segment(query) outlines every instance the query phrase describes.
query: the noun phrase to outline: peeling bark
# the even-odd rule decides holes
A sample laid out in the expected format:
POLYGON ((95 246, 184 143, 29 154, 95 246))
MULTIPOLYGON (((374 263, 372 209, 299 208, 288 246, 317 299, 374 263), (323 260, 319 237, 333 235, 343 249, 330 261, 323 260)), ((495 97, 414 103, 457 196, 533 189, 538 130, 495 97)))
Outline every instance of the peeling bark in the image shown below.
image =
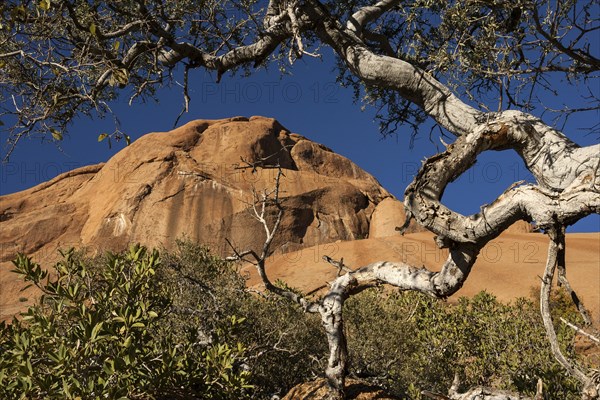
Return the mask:
POLYGON ((540 308, 544 327, 546 331, 554 357, 569 374, 579 380, 582 386, 582 400, 594 400, 600 398, 600 377, 598 373, 593 371, 588 375, 576 365, 569 361, 562 353, 558 341, 550 312, 550 296, 554 275, 561 258, 561 254, 564 250, 565 244, 564 228, 558 223, 554 228, 549 231, 550 242, 546 266, 542 281, 540 292, 540 308))
MULTIPOLYGON (((600 144, 581 148, 561 133, 531 115, 516 111, 486 114, 463 102, 446 87, 425 71, 401 59, 376 54, 362 41, 365 26, 393 7, 398 1, 384 0, 355 12, 346 26, 331 16, 326 7, 317 1, 308 0, 298 6, 299 19, 292 18, 296 39, 301 28, 297 21, 309 21, 317 36, 337 53, 352 72, 366 84, 393 90, 420 107, 439 124, 458 138, 443 152, 428 159, 405 192, 406 214, 437 235, 435 240, 438 247, 449 248, 449 255, 438 273, 399 262, 380 261, 346 273, 333 281, 327 294, 319 302, 313 303, 296 294, 282 290, 271 284, 264 269, 264 259, 276 228, 269 230, 263 218, 268 240, 261 256, 254 255, 257 268, 266 288, 301 305, 307 310, 320 312, 330 351, 326 374, 335 396, 342 399, 348 355, 343 319, 343 304, 348 297, 375 285, 388 284, 403 290, 414 290, 439 298, 446 298, 460 289, 467 278, 482 248, 518 220, 530 221, 549 234, 551 240, 546 271, 542 284, 541 309, 552 350, 559 363, 582 383, 585 398, 598 399, 598 394, 592 379, 560 353, 549 312, 549 289, 558 263, 560 282, 569 290, 573 299, 578 299, 567 281, 564 260, 564 227, 592 213, 600 213, 600 144), (482 206, 480 212, 469 216, 460 215, 442 204, 444 189, 475 163, 479 154, 489 150, 515 150, 537 182, 531 184, 515 183, 490 204, 482 206)), ((493 399, 522 397, 484 388, 476 388, 462 394, 454 393, 451 399, 493 399)), ((341 270, 344 264, 326 259, 341 270)), ((584 316, 586 309, 578 305, 584 316)), ((241 259, 248 252, 236 255, 241 259)))
MULTIPOLYGON (((441 197, 448 183, 456 179, 474 163, 478 154, 486 150, 514 148, 522 155, 528 165, 535 165, 542 157, 528 150, 531 142, 540 140, 527 116, 524 122, 517 118, 518 123, 512 120, 522 115, 509 114, 486 123, 469 135, 462 136, 444 152, 428 159, 406 192, 405 203, 408 211, 422 225, 437 234, 436 244, 450 249, 449 255, 440 272, 433 272, 402 263, 384 262, 373 263, 336 279, 333 283, 327 299, 327 318, 323 319, 331 350, 327 376, 335 388, 343 387, 343 372, 348 367, 338 348, 345 346, 341 311, 346 298, 368 287, 380 284, 389 284, 403 290, 414 290, 439 298, 446 298, 459 290, 468 276, 480 250, 510 225, 520 219, 536 222, 538 226, 551 232, 556 225, 565 226, 591 213, 600 211, 600 180, 596 168, 600 155, 593 153, 593 148, 578 148, 562 135, 549 135, 558 154, 546 154, 556 160, 560 157, 571 159, 577 155, 579 162, 576 175, 570 170, 563 170, 562 182, 565 189, 548 188, 544 185, 528 185, 510 188, 489 206, 483 207, 480 213, 466 217, 447 208, 441 202, 441 197)), ((560 358, 553 347, 558 360, 573 375, 586 382, 583 372, 571 366, 564 357, 560 358)))
POLYGON ((559 363, 568 371, 570 375, 575 377, 585 385, 589 383, 589 380, 583 372, 577 367, 571 364, 562 353, 559 346, 550 312, 550 295, 554 276, 558 260, 558 253, 565 245, 563 229, 559 227, 556 229, 552 229, 549 233, 550 241, 546 266, 540 290, 540 308, 544 326, 549 340, 552 352, 559 363))
MULTIPOLYGON (((449 255, 438 273, 403 263, 386 261, 376 262, 355 270, 348 270, 341 262, 325 259, 346 273, 333 281, 327 294, 317 303, 307 301, 304 297, 277 287, 269 281, 264 264, 273 237, 281 220, 281 210, 272 229, 268 227, 264 215, 265 205, 272 202, 266 195, 258 201, 261 210, 254 206, 256 216, 264 225, 267 238, 260 257, 252 252, 237 254, 239 260, 246 254, 253 254, 260 275, 266 288, 301 305, 305 310, 320 313, 330 350, 326 375, 336 398, 343 398, 343 391, 348 365, 348 353, 343 320, 343 305, 347 298, 373 286, 387 284, 403 290, 414 290, 439 298, 446 298, 459 290, 467 279, 481 249, 517 220, 535 221, 538 226, 548 232, 551 239, 547 269, 542 286, 542 313, 553 353, 561 365, 581 382, 585 390, 591 393, 589 399, 597 398, 592 380, 579 368, 570 364, 560 352, 549 314, 548 290, 557 264, 557 259, 564 249, 564 231, 557 235, 557 227, 562 228, 587 215, 600 212, 600 178, 598 174, 599 155, 594 147, 580 148, 559 133, 547 127, 532 117, 517 112, 506 112, 482 124, 470 134, 461 136, 443 152, 428 159, 406 191, 405 204, 408 211, 419 223, 435 233, 437 246, 449 248, 449 255), (449 209, 440 202, 446 186, 461 175, 473 164, 480 153, 487 150, 502 150, 510 148, 516 149, 538 180, 538 184, 514 185, 475 215, 464 216, 449 209), (553 163, 573 165, 568 169, 555 168, 553 163), (543 142, 548 153, 540 154, 539 145, 543 142)), ((512 398, 498 391, 478 388, 450 398, 462 399, 481 398, 489 399, 512 398)), ((278 192, 276 187, 273 205, 277 204, 278 192)), ((561 274, 567 270, 562 265, 561 274)))

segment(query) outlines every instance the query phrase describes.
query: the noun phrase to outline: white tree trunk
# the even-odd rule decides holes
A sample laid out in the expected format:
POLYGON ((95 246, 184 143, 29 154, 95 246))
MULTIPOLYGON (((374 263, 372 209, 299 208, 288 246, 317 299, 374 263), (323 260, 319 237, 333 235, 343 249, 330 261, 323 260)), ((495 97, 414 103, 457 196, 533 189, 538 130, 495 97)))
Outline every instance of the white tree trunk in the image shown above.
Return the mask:
MULTIPOLYGON (((427 72, 398 58, 374 54, 361 39, 361 33, 367 23, 378 18, 399 1, 383 0, 374 5, 357 11, 345 25, 332 17, 326 7, 317 1, 307 0, 286 11, 297 10, 300 17, 294 18, 295 38, 301 29, 312 29, 322 41, 330 46, 346 64, 350 71, 366 84, 393 90, 420 107, 441 126, 458 137, 444 152, 428 159, 405 192, 407 215, 436 234, 436 245, 449 249, 449 255, 438 273, 406 264, 383 261, 370 264, 337 278, 324 298, 317 305, 272 286, 264 270, 264 256, 257 257, 257 267, 266 287, 299 303, 306 309, 319 312, 327 335, 330 351, 326 375, 337 396, 342 398, 347 367, 347 350, 343 321, 343 304, 348 297, 374 285, 389 284, 404 290, 414 290, 444 299, 456 292, 466 280, 481 249, 517 220, 533 221, 540 228, 552 233, 592 213, 600 213, 600 144, 581 148, 561 133, 531 115, 516 111, 485 113, 466 104, 427 72), (515 183, 489 205, 484 205, 478 214, 464 216, 447 208, 441 201, 445 188, 475 163, 478 155, 485 150, 515 150, 536 180, 535 184, 515 183)), ((551 344, 554 339, 548 324, 549 312, 547 308, 547 281, 552 278, 556 261, 551 245, 545 282, 542 286, 542 312, 551 344)), ((588 389, 591 381, 583 372, 566 361, 553 344, 552 349, 560 363, 588 389)), ((499 392, 478 392, 474 390, 451 397, 456 399, 479 398, 515 398, 499 392)), ((271 0, 268 29, 275 29, 276 13, 282 10, 279 0, 271 0)), ((263 47, 244 50, 262 53, 263 47)), ((253 56, 243 52, 241 58, 253 56)), ((229 64, 234 65, 237 61, 230 59, 229 64)), ((597 393, 589 398, 598 398, 597 393)))

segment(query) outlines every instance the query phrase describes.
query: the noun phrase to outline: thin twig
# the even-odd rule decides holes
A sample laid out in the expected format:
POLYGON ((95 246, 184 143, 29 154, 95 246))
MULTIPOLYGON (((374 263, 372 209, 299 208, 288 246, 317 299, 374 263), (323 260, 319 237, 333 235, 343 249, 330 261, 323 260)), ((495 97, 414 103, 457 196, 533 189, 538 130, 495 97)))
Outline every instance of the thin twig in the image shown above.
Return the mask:
POLYGON ((336 276, 340 276, 342 270, 348 273, 350 273, 354 272, 354 271, 346 266, 343 261, 342 257, 340 261, 337 261, 326 255, 322 257, 324 261, 334 266, 338 269, 338 275, 336 276))
POLYGON ((562 317, 560 317, 561 322, 562 322, 574 330, 578 333, 583 335, 590 339, 598 344, 600 344, 600 339, 595 336, 588 333, 584 331, 584 330, 569 322, 562 317))

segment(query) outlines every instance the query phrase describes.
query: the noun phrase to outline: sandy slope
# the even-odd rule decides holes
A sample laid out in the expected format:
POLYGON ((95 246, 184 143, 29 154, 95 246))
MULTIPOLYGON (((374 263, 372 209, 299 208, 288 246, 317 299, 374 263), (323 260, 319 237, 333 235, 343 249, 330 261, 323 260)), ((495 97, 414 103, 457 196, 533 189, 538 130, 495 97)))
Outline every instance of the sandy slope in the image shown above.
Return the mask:
MULTIPOLYGON (((321 259, 324 254, 337 259, 344 257, 344 263, 354 268, 366 265, 371 262, 383 260, 407 261, 416 265, 423 265, 432 270, 439 269, 448 252, 436 249, 430 233, 414 233, 403 236, 397 235, 379 238, 332 243, 308 248, 296 252, 273 256, 269 259, 268 272, 272 280, 281 279, 305 292, 309 292, 323 285, 334 278, 337 271, 321 259)), ((509 301, 517 297, 530 297, 532 288, 539 289, 539 278, 543 273, 548 245, 547 238, 541 233, 505 233, 484 248, 471 274, 463 287, 451 300, 463 296, 472 296, 483 289, 497 296, 500 300, 509 301)), ((600 233, 578 233, 567 235, 567 272, 571 283, 588 308, 592 311, 595 320, 600 321, 600 233)), ((259 285, 258 277, 252 268, 244 266, 243 271, 249 275, 249 286, 259 285)))

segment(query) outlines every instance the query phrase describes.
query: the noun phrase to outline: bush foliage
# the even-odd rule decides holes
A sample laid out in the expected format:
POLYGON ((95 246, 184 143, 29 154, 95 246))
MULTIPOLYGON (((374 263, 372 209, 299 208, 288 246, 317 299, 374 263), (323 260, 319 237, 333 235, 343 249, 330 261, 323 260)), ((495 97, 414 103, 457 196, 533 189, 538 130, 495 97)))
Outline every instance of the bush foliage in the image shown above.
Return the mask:
MULTIPOLYGON (((44 292, 40 301, 8 324, 0 324, 0 399, 65 399, 223 399, 268 398, 275 394, 283 395, 294 385, 322 374, 327 354, 326 341, 317 316, 303 314, 301 310, 281 299, 249 292, 244 279, 231 264, 211 255, 207 248, 187 242, 179 242, 175 250, 162 255, 135 245, 127 252, 88 259, 73 250, 62 252, 62 260, 46 271, 22 254, 14 261, 15 271, 44 292)), ((446 393, 455 373, 459 374, 464 386, 485 385, 534 393, 537 377, 542 378, 551 399, 576 398, 576 382, 568 378, 551 357, 536 305, 523 298, 509 305, 502 304, 485 292, 451 306, 414 293, 393 293, 374 288, 351 298, 346 303, 345 318, 351 356, 351 374, 371 380, 400 395, 418 399, 421 388, 446 393)), ((561 328, 559 335, 566 352, 572 355, 572 332, 561 328)), ((565 302, 560 314, 574 317, 565 302)))
POLYGON ((158 397, 171 398, 185 397, 190 392, 204 398, 229 398, 243 393, 248 387, 248 372, 235 370, 235 362, 244 355, 245 350, 240 342, 231 344, 225 339, 209 346, 197 347, 193 340, 177 340, 168 329, 169 313, 173 305, 173 294, 169 287, 154 278, 159 264, 158 252, 147 252, 145 248, 134 245, 127 254, 108 254, 92 268, 86 265, 72 250, 62 253, 64 259, 56 264, 51 272, 43 270, 28 258, 20 255, 15 262, 16 271, 44 291, 39 305, 32 307, 11 324, 2 327, 0 345, 3 354, 0 360, 0 385, 3 398, 57 398, 76 399, 108 398, 117 399, 158 397))
MULTIPOLYGON (((379 290, 369 290, 348 300, 346 304, 346 316, 351 362, 360 374, 373 377, 393 391, 414 398, 420 398, 419 392, 424 389, 445 393, 451 385, 455 374, 459 375, 463 390, 479 385, 511 390, 534 396, 538 378, 542 378, 546 399, 579 399, 579 392, 576 380, 569 377, 553 358, 540 317, 538 305, 529 300, 521 298, 510 304, 503 304, 488 292, 481 292, 471 299, 463 297, 453 306, 421 294, 412 292, 386 294, 379 290)), ((556 327, 559 340, 568 356, 575 357, 572 344, 574 339, 573 331, 563 325, 556 327)), ((574 319, 579 318, 572 305, 564 301, 558 301, 556 312, 574 319)), ((554 298, 562 299, 562 295, 558 294, 554 298)))

